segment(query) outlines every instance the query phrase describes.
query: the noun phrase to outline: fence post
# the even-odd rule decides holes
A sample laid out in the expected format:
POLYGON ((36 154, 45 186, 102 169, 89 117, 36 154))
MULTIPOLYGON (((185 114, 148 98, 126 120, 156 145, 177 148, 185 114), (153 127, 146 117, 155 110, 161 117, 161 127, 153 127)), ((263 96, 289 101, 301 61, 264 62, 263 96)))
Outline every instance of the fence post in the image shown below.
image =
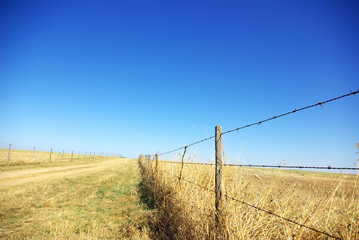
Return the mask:
POLYGON ((51 162, 52 148, 50 149, 49 162, 51 162))
POLYGON ((158 154, 156 154, 156 173, 158 170, 158 154))
POLYGON ((11 144, 9 144, 8 156, 7 163, 8 164, 10 160, 11 144))
POLYGON ((181 167, 179 179, 179 185, 182 177, 182 173, 184 164, 184 158, 186 153, 187 147, 187 145, 184 149, 184 152, 182 156, 181 167))
POLYGON ((34 148, 33 155, 33 161, 35 161, 35 145, 34 147, 33 150, 34 148))
POLYGON ((215 222, 217 230, 220 234, 221 230, 219 229, 221 225, 221 217, 220 219, 221 211, 221 201, 222 193, 221 189, 222 169, 222 139, 221 126, 216 126, 215 129, 215 154, 216 158, 215 175, 215 210, 216 208, 215 222))
POLYGON ((73 159, 73 150, 71 156, 71 162, 73 159))

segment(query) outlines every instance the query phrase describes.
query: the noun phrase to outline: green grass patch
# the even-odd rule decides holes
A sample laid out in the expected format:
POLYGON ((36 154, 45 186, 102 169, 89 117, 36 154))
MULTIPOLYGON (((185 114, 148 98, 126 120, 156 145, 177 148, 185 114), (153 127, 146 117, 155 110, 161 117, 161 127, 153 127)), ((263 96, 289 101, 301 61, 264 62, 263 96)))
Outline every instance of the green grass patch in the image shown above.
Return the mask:
POLYGON ((138 185, 140 181, 140 176, 137 161, 124 159, 117 167, 113 167, 98 171, 41 183, 33 183, 12 187, 0 188, 0 195, 0 239, 53 239, 57 238, 64 239, 148 239, 148 230, 146 219, 150 211, 140 200, 138 193, 138 185))

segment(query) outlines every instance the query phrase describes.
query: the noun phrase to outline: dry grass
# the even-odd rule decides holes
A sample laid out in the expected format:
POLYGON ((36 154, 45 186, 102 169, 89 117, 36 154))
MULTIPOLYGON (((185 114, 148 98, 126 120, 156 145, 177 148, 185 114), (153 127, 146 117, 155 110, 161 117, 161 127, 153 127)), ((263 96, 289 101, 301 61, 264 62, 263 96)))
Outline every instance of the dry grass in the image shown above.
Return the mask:
MULTIPOLYGON (((221 221, 222 227, 220 232, 215 232, 214 213, 214 194, 186 181, 190 181, 209 189, 214 189, 214 166, 207 165, 185 164, 182 175, 184 179, 179 183, 180 168, 181 164, 160 162, 158 174, 148 174, 147 164, 143 164, 146 190, 151 196, 153 203, 158 209, 157 215, 151 226, 156 238, 163 239, 328 239, 327 236, 299 226, 232 200, 223 196, 221 221)), ((235 167, 224 167, 222 185, 223 195, 228 195, 279 215, 343 239, 359 239, 359 184, 357 175, 334 174, 309 172, 235 167)))
POLYGON ((37 165, 42 164, 53 165, 55 164, 73 161, 78 161, 87 162, 95 160, 106 159, 110 159, 114 157, 103 157, 90 155, 76 154, 68 153, 56 152, 52 152, 51 157, 51 162, 50 159, 50 152, 46 151, 34 151, 36 152, 30 150, 26 150, 12 149, 10 153, 10 159, 7 164, 9 149, 0 149, 0 168, 5 169, 13 168, 13 166, 22 166, 22 168, 29 165, 37 165))
POLYGON ((141 178, 136 160, 122 159, 118 167, 111 167, 94 172, 81 174, 75 176, 16 186, 0 188, 0 239, 148 239, 148 228, 145 220, 150 211, 141 201, 138 192, 138 186, 141 178))

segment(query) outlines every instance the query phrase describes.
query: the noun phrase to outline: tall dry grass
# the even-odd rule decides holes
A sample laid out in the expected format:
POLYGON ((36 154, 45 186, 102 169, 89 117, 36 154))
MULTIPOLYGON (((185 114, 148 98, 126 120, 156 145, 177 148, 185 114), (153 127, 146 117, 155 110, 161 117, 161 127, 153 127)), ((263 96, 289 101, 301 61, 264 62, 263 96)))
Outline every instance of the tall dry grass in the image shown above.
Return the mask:
POLYGON ((179 178, 182 164, 174 163, 159 162, 158 170, 154 171, 154 165, 149 166, 146 162, 140 160, 144 176, 143 185, 144 190, 150 197, 150 201, 157 210, 156 216, 151 222, 152 230, 156 238, 161 239, 329 239, 328 236, 297 225, 244 204, 234 201, 226 195, 294 221, 324 232, 342 239, 359 239, 359 184, 357 175, 321 173, 310 172, 236 167, 223 167, 222 192, 223 196, 222 203, 221 227, 216 231, 214 219, 215 214, 214 203, 214 192, 203 189, 214 189, 214 165, 185 164, 183 169, 181 182, 179 178))

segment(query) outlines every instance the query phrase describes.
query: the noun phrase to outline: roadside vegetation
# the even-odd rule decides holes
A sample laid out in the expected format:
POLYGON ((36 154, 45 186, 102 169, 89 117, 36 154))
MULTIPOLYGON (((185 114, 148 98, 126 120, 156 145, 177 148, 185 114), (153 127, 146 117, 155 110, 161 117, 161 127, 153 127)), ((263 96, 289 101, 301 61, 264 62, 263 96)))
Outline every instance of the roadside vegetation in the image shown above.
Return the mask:
POLYGON ((141 163, 144 178, 143 187, 148 195, 149 200, 157 209, 155 216, 150 223, 154 236, 159 239, 330 239, 326 235, 310 230, 244 204, 233 200, 231 197, 297 222, 342 239, 359 239, 359 184, 358 175, 300 171, 265 169, 237 167, 223 167, 222 189, 222 214, 220 218, 220 228, 216 231, 214 201, 214 165, 184 164, 181 182, 179 178, 182 164, 176 163, 168 163, 160 161, 156 172, 154 162, 149 166, 145 160, 141 163))

